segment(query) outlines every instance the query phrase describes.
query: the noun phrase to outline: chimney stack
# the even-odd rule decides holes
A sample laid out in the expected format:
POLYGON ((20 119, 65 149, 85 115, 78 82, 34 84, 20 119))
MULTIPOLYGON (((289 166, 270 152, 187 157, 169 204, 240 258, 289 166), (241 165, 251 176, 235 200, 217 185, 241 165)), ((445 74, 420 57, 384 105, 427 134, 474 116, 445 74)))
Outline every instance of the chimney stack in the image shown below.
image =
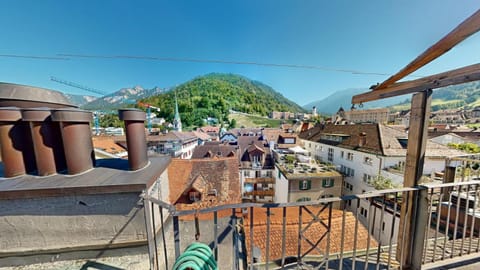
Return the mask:
POLYGON ((136 109, 119 109, 119 118, 125 122, 125 129, 128 155, 128 159, 130 170, 138 170, 143 168, 148 165, 147 147, 146 142, 145 125, 146 115, 143 111, 136 109))
POLYGON ((361 147, 365 146, 366 144, 366 134, 365 132, 361 132, 360 134, 359 132, 359 141, 358 146, 361 147))
POLYGON ((0 107, 0 143, 2 159, 4 166, 4 176, 8 178, 23 175, 32 172, 36 170, 34 154, 32 143, 32 139, 26 122, 21 121, 22 117, 21 110, 16 107, 0 107))
POLYGON ((22 116, 24 122, 29 122, 36 162, 39 176, 48 176, 62 171, 66 169, 65 158, 62 142, 59 138, 61 138, 60 131, 58 124, 51 121, 51 110, 48 108, 32 108, 30 109, 22 109, 22 116))
POLYGON ((82 173, 93 168, 95 164, 95 160, 90 123, 92 120, 92 113, 88 111, 76 109, 64 108, 66 109, 56 109, 52 111, 51 116, 53 122, 58 122, 60 129, 68 172, 71 175, 82 173))

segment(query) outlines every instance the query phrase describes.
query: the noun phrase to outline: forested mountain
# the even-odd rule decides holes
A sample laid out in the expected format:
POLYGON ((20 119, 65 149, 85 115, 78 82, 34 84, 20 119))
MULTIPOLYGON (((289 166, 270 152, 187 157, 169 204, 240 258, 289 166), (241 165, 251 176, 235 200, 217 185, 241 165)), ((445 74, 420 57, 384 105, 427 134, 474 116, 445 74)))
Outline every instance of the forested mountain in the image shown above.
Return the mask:
MULTIPOLYGON (((463 108, 468 109, 472 109, 475 107, 480 106, 480 84, 479 80, 474 82, 466 83, 465 84, 455 85, 437 89, 433 91, 432 100, 432 111, 451 109, 463 108)), ((390 107, 393 110, 400 110, 410 106, 410 98, 404 102, 390 107)))
POLYGON ((224 74, 213 73, 195 78, 177 87, 166 93, 149 97, 142 100, 144 102, 160 108, 161 110, 159 114, 169 120, 173 119, 175 104, 175 93, 177 97, 181 119, 185 126, 202 125, 205 118, 212 117, 226 121, 230 110, 259 115, 266 116, 272 111, 279 111, 302 112, 304 111, 300 106, 286 98, 282 95, 263 83, 257 81, 253 81, 245 77, 232 74, 224 74))

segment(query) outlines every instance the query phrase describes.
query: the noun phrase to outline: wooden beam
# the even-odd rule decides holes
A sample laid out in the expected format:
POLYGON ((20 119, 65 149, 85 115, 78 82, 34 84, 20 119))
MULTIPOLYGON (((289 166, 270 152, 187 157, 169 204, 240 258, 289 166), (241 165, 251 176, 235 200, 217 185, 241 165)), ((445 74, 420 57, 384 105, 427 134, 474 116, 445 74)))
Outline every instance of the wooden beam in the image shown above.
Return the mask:
MULTIPOLYGON (((428 212, 428 208, 423 204, 426 200, 418 200, 419 192, 403 192, 403 201, 401 209, 397 247, 397 259, 401 264, 403 269, 420 269, 423 252, 423 247, 424 233, 427 226, 428 212)), ((404 179, 404 187, 413 187, 418 185, 423 172, 425 154, 428 132, 428 121, 430 113, 432 90, 427 90, 413 95, 411 105, 411 113, 409 129, 406 161, 404 179)))
POLYGON ((480 30, 480 9, 464 21, 453 30, 435 44, 429 48, 406 66, 397 73, 393 75, 375 88, 375 90, 385 89, 394 83, 417 70, 445 53, 471 35, 480 30))
POLYGON ((407 94, 423 91, 426 89, 432 89, 474 81, 480 80, 480 63, 449 71, 410 81, 396 83, 386 88, 380 90, 376 90, 356 95, 352 97, 352 104, 357 104, 365 102, 387 98, 407 94))

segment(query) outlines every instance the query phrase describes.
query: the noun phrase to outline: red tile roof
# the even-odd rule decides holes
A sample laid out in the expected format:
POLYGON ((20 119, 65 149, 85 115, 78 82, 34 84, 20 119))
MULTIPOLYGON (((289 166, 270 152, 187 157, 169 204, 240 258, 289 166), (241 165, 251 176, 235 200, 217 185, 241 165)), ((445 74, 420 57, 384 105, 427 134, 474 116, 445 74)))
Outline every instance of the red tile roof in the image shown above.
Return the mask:
MULTIPOLYGON (((261 250, 261 261, 265 261, 267 241, 270 241, 269 250, 269 259, 273 261, 282 257, 283 214, 281 208, 272 208, 270 222, 270 235, 267 240, 267 220, 265 208, 255 208, 253 219, 253 245, 261 250)), ((344 237, 344 245, 343 249, 345 252, 352 251, 354 247, 355 226, 356 220, 355 216, 350 212, 345 212, 345 222, 343 236, 342 233, 342 210, 332 209, 331 220, 331 230, 329 250, 330 254, 340 252, 341 248, 341 241, 344 237)), ((285 256, 297 256, 298 246, 299 212, 299 207, 291 207, 287 209, 286 221, 285 256)), ((316 243, 326 231, 325 227, 317 221, 307 228, 304 234, 311 242, 316 243)), ((366 249, 368 238, 368 230, 358 221, 358 226, 356 248, 358 250, 366 249)), ((244 219, 244 225, 247 255, 249 258, 251 256, 250 221, 250 212, 244 219)), ((304 210, 302 216, 302 228, 305 229, 308 222, 312 221, 312 216, 304 210)), ((302 240, 301 245, 301 252, 304 253, 311 248, 306 240, 302 240)), ((318 247, 324 254, 327 246, 327 237, 319 243, 318 247)), ((328 225, 328 211, 320 214, 320 219, 328 225)), ((370 240, 370 248, 374 248, 379 244, 372 238, 370 240)), ((312 212, 316 214, 319 208, 315 207, 308 207, 312 212)), ((319 251, 315 249, 309 254, 314 255, 320 255, 319 251)))
POLYGON ((126 149, 117 144, 112 136, 96 136, 92 137, 94 149, 95 148, 102 150, 111 154, 116 154, 127 151, 126 150, 126 149))
POLYGON ((195 159, 189 160, 177 159, 173 159, 168 168, 169 182, 169 201, 179 209, 195 209, 208 207, 221 204, 241 203, 239 173, 237 156, 232 158, 206 159, 195 159), (208 196, 203 196, 201 201, 190 204, 185 203, 182 199, 191 188, 195 186, 195 182, 199 181, 200 178, 204 186, 200 191, 205 192, 215 189, 218 195, 214 198, 208 196))

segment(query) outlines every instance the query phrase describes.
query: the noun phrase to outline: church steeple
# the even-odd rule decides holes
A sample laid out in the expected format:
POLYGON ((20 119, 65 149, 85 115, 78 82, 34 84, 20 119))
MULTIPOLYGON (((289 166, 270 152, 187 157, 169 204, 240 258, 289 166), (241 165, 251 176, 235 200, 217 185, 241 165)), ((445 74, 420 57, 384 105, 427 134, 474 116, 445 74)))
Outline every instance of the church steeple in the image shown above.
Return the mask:
POLYGON ((182 125, 178 108, 178 105, 176 93, 175 91, 175 113, 173 123, 173 129, 176 131, 182 131, 182 125))

